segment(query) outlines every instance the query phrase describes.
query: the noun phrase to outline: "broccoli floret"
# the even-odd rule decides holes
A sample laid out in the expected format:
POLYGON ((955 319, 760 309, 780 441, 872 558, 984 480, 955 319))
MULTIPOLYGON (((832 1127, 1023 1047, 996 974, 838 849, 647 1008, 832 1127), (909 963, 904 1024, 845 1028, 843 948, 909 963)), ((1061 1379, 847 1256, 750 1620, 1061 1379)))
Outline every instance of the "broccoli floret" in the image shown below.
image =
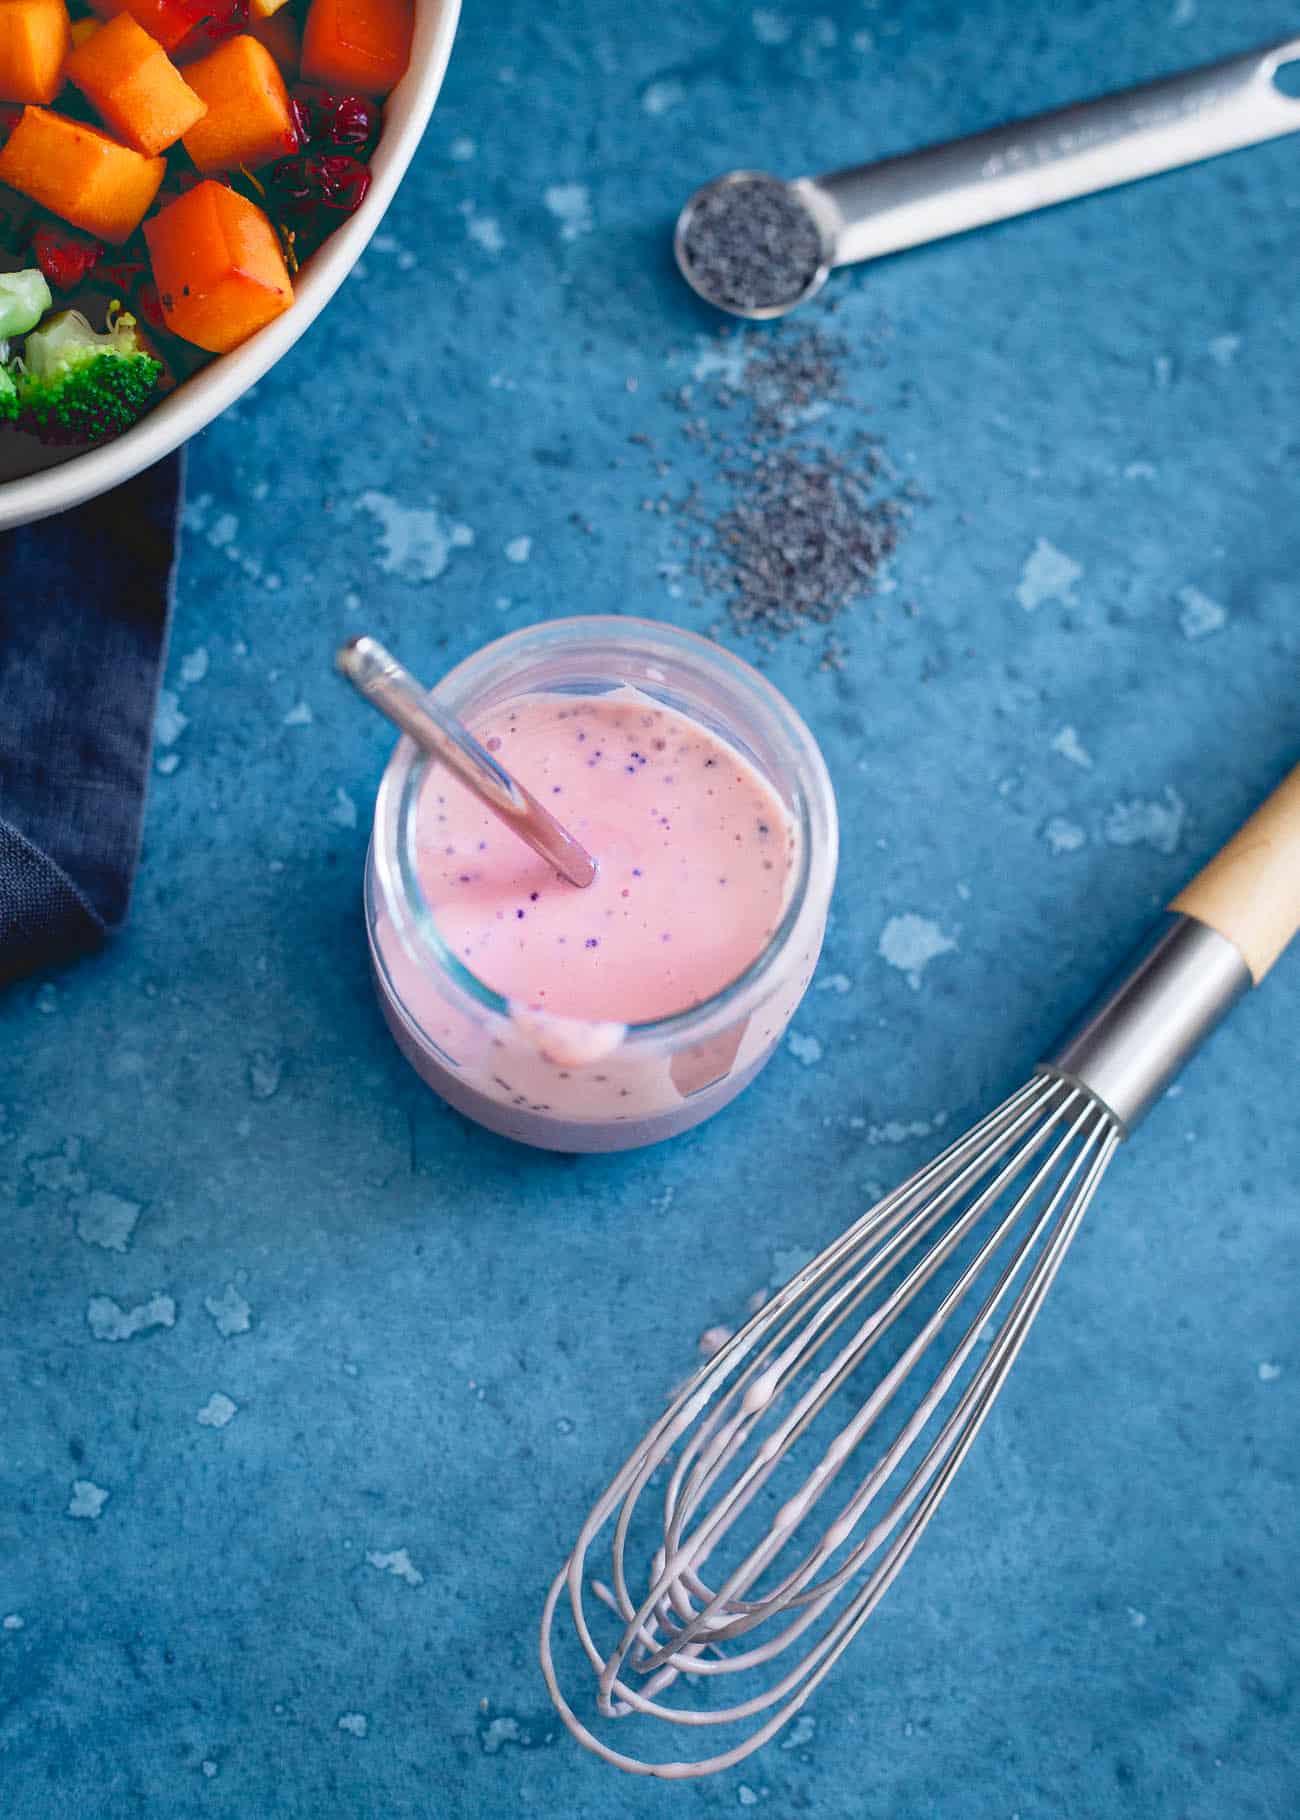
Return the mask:
MULTIPOLYGON (((7 364, 0 360, 0 425, 15 421, 19 411, 17 387, 7 364)), ((3 342, 0 342, 0 352, 3 352, 3 342)))
POLYGON ((134 317, 110 306, 106 331, 99 335, 78 311, 60 311, 27 337, 17 374, 21 423, 49 443, 94 443, 127 430, 148 409, 163 367, 139 345, 134 317))
POLYGON ((41 317, 52 305, 52 295, 43 273, 37 267, 12 273, 0 273, 0 341, 23 334, 36 327, 41 317))

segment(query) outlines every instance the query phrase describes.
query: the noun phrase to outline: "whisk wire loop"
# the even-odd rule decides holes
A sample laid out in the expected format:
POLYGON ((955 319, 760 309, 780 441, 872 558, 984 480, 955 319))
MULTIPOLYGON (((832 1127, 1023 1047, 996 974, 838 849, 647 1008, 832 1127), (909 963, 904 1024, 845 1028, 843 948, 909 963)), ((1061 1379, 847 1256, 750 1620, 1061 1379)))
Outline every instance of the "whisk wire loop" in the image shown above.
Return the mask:
POLYGON ((880 1202, 792 1278, 684 1386, 598 1499, 548 1597, 543 1623, 543 1672, 565 1723, 590 1747, 619 1766, 669 1778, 703 1774, 741 1760, 794 1716, 868 1619, 924 1532, 1004 1382, 1123 1133, 1104 1107, 1080 1085, 1041 1073, 880 1202), (560 1692, 550 1642, 562 1599, 596 1680, 596 1712, 611 1720, 635 1715, 687 1727, 751 1724, 733 1748, 694 1763, 652 1764, 614 1750, 579 1720, 560 1692), (602 1648, 585 1597, 591 1549, 610 1521, 609 1583, 595 1582, 596 1601, 618 1620, 618 1633, 602 1648), (765 1684, 723 1704, 667 1704, 662 1697, 684 1677, 707 1687, 746 1674, 765 1684), (660 1521, 638 1596, 630 1564, 645 1522, 645 1495, 665 1473, 660 1521), (765 1518, 796 1447, 827 1421, 832 1425, 818 1452, 765 1518), (960 1316, 960 1326, 910 1409, 900 1401, 945 1331, 960 1316), (828 1519, 815 1514, 853 1461, 863 1467, 828 1519), (874 1458, 862 1458, 873 1431, 894 1421, 874 1458), (891 1359, 887 1353, 908 1312, 917 1315, 891 1359), (868 1367, 878 1374, 864 1394, 854 1388, 868 1367), (833 1413, 846 1395, 855 1399, 839 1418, 833 1413))

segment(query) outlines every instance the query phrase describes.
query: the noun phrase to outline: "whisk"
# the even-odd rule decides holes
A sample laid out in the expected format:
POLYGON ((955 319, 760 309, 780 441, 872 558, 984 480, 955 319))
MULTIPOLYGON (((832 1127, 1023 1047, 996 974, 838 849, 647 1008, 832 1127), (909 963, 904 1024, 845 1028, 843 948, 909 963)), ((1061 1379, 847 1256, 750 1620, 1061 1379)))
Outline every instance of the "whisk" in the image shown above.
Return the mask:
POLYGON ((990 1412, 1116 1149, 1238 997, 1263 977, 1300 925, 1300 765, 1188 887, 1130 968, 1022 1088, 867 1213, 790 1280, 690 1380, 640 1442, 591 1511, 546 1601, 541 1628, 542 1673, 565 1725, 586 1746, 621 1769, 675 1780, 730 1768, 770 1739, 798 1712, 862 1628, 911 1554, 990 1412), (616 1749, 581 1719, 560 1688, 552 1643, 567 1592, 567 1611, 595 1678, 594 1721, 638 1715, 684 1727, 746 1726, 739 1744, 683 1761, 650 1762, 616 1749), (610 1522, 608 1581, 588 1580, 593 1544, 610 1522), (629 1560, 644 1546, 649 1570, 635 1592, 629 1560), (662 1484, 662 1513, 643 1495, 662 1484))

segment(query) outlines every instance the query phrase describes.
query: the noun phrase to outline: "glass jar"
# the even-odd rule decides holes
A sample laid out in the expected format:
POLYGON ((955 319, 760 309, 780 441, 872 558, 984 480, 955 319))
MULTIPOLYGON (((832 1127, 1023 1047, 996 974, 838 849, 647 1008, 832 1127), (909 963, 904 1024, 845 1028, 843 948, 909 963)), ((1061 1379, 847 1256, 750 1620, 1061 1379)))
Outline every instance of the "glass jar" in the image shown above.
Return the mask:
POLYGON ((837 813, 825 762, 807 727, 784 698, 752 668, 717 645, 662 623, 611 616, 554 620, 507 636, 472 655, 436 685, 436 697, 470 724, 505 703, 541 693, 589 697, 630 689, 686 717, 747 759, 781 800, 797 846, 783 916, 766 946, 734 981, 701 1004, 649 1023, 567 1027, 559 1043, 471 972, 446 945, 421 888, 416 861, 416 829, 422 783, 431 762, 405 737, 397 745, 380 786, 366 870, 365 913, 377 994, 394 1038, 419 1075, 455 1109, 495 1132, 530 1145, 570 1152, 615 1151, 660 1141, 699 1123, 732 1100, 770 1059, 809 983, 819 955, 839 855, 837 813))

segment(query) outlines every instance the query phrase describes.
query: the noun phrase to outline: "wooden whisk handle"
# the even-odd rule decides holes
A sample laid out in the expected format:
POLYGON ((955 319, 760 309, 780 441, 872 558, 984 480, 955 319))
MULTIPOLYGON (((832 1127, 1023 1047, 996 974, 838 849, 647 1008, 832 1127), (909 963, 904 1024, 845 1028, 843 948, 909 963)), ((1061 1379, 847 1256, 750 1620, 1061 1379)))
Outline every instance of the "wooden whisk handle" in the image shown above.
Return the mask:
POLYGON ((1245 959, 1255 985, 1259 983, 1300 928, 1300 768, 1298 764, 1219 852, 1171 902, 1169 909, 1192 917, 1232 941, 1245 959))

